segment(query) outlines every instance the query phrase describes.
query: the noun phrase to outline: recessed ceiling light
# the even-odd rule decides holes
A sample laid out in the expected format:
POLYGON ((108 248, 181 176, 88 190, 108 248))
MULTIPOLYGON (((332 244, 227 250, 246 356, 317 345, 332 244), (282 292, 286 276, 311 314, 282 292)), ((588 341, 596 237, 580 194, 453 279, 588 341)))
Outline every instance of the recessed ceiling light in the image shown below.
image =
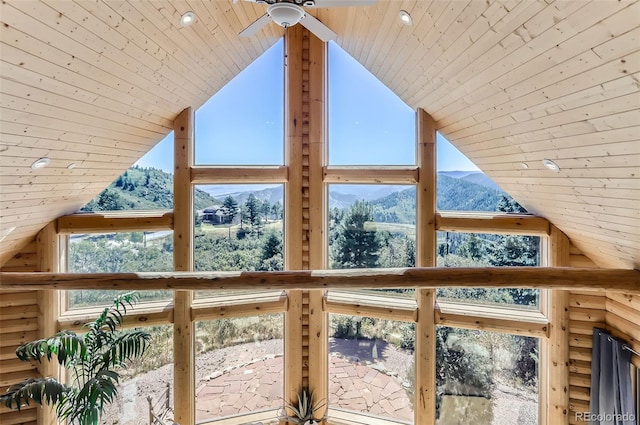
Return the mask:
POLYGON ((46 167, 50 162, 50 159, 47 157, 42 157, 33 162, 31 166, 32 169, 38 169, 46 167))
POLYGON ((412 20, 411 16, 407 11, 403 10, 402 9, 399 13, 399 16, 402 23, 409 26, 412 25, 412 20))
POLYGON ((74 162, 70 163, 67 165, 67 169, 71 170, 75 168, 76 167, 76 163, 72 163, 74 162))
POLYGON ((186 27, 187 27, 193 23, 195 19, 195 13, 191 11, 189 11, 184 13, 181 17, 180 22, 181 26, 186 27))
POLYGON ((557 173, 560 171, 560 167, 553 161, 549 159, 543 159, 542 162, 543 165, 548 169, 557 173))
POLYGON ((528 169, 529 167, 527 163, 525 162, 520 162, 520 167, 523 169, 528 169))

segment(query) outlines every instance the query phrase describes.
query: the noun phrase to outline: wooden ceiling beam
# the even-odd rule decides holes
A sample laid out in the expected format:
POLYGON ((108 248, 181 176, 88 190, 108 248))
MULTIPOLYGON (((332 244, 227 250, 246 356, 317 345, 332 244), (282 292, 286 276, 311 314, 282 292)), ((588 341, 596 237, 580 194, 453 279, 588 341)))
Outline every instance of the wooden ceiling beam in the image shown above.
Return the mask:
POLYGON ((83 274, 59 273, 22 273, 0 272, 0 290, 85 289, 152 290, 164 289, 191 290, 216 290, 335 289, 367 288, 365 289, 469 287, 497 288, 504 287, 562 289, 623 291, 632 295, 640 294, 640 271, 620 269, 582 269, 557 267, 445 268, 413 268, 263 272, 202 272, 83 274))

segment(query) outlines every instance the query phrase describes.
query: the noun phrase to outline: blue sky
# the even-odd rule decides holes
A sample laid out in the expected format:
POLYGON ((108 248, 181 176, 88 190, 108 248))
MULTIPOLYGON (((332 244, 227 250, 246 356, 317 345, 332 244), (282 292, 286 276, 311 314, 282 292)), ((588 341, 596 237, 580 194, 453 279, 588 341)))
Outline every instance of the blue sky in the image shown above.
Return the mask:
MULTIPOLYGON (((283 163, 284 111, 283 42, 280 41, 237 76, 196 111, 196 134, 195 163, 205 165, 255 165, 283 163)), ((415 113, 361 65, 332 42, 329 51, 329 163, 335 165, 406 165, 415 163, 415 113)), ((473 171, 479 169, 442 137, 438 134, 438 171, 473 171)), ((172 154, 173 138, 172 132, 136 163, 141 166, 160 168, 167 172, 173 172, 172 154)))

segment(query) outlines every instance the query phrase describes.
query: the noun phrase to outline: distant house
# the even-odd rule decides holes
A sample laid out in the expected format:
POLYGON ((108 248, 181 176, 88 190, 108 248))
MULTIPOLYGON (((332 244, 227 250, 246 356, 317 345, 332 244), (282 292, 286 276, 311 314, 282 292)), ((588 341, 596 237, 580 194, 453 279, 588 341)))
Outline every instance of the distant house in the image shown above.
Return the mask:
POLYGON ((202 212, 202 221, 206 223, 217 224, 223 224, 226 214, 223 207, 219 206, 210 206, 212 207, 205 208, 202 212))

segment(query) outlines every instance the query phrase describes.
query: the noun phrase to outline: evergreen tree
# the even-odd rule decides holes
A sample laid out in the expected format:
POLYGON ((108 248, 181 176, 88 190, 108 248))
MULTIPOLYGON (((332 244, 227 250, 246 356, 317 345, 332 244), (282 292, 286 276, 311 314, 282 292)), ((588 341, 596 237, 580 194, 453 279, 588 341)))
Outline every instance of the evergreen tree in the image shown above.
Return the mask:
POLYGON ((516 201, 507 194, 503 194, 497 205, 497 210, 500 211, 510 213, 527 213, 527 210, 523 207, 516 201))
POLYGON ((260 201, 256 198, 254 194, 250 194, 247 199, 245 203, 246 218, 248 222, 252 228, 252 232, 257 232, 259 236, 261 221, 261 208, 260 201))
POLYGON ((126 208, 122 201, 121 197, 117 191, 107 188, 98 197, 95 206, 95 211, 109 211, 122 210, 126 208))
POLYGON ((258 266, 258 270, 271 271, 283 270, 283 260, 282 233, 271 231, 267 235, 261 249, 261 254, 260 265, 258 266))
POLYGON ((268 200, 264 200, 260 205, 260 214, 264 217, 266 222, 270 222, 268 220, 271 209, 271 205, 269 201, 268 200))
POLYGON ((458 250, 458 255, 462 256, 476 260, 480 260, 483 256, 483 241, 479 238, 477 234, 472 233, 461 245, 458 250))
POLYGON ((405 242, 405 267, 415 267, 416 262, 415 261, 415 256, 416 252, 415 241, 411 239, 407 238, 405 242))
POLYGON ((271 207, 271 213, 272 217, 276 220, 282 219, 282 215, 283 211, 282 205, 280 201, 276 201, 271 207))
POLYGON ((380 243, 377 237, 376 229, 371 227, 367 228, 364 226, 373 220, 373 214, 371 206, 366 201, 356 201, 347 212, 340 224, 338 234, 334 246, 334 268, 370 268, 378 266, 378 260, 380 247, 380 243))
POLYGON ((225 215, 224 217, 225 223, 232 223, 235 217, 238 215, 239 209, 237 201, 231 196, 227 196, 223 202, 223 206, 225 215))
MULTIPOLYGON (((498 266, 537 266, 539 263, 539 238, 531 236, 523 236, 509 235, 503 237, 495 243, 488 246, 487 249, 488 259, 491 265, 498 266)), ((538 291, 534 289, 513 288, 509 289, 509 293, 513 299, 513 303, 524 305, 531 305, 537 303, 538 291)), ((525 209, 512 198, 507 195, 503 195, 497 206, 498 210, 509 213, 526 213, 525 209)))

